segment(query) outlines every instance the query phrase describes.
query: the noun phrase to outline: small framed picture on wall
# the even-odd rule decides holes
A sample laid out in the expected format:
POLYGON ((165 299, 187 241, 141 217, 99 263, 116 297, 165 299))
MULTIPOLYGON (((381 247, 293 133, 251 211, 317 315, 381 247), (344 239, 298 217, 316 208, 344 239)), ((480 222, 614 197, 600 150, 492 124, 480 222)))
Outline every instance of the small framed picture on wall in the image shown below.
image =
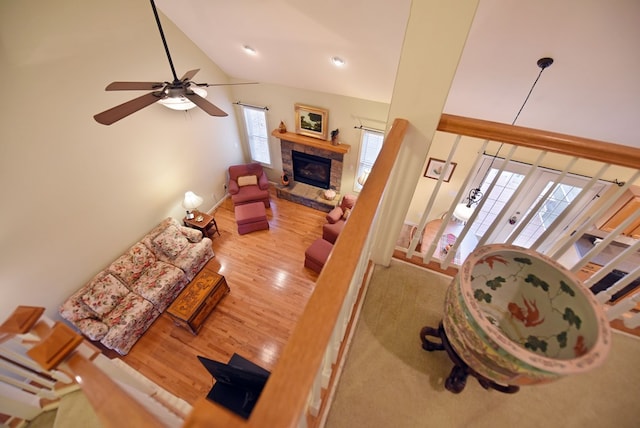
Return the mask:
POLYGON ((444 182, 449 182, 457 164, 451 161, 446 171, 444 171, 446 162, 447 161, 433 158, 429 158, 426 169, 424 173, 424 177, 438 180, 442 174, 444 182))

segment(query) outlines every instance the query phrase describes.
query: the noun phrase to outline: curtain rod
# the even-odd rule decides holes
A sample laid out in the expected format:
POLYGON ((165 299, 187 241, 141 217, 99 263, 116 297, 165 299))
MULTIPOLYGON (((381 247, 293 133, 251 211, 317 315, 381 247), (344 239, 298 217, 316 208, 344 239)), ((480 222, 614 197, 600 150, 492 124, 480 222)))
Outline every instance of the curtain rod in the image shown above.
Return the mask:
MULTIPOLYGON (((617 186, 621 187, 626 183, 623 181, 619 181, 616 177, 613 181, 611 180, 601 178, 597 181, 602 181, 617 185, 617 186)), ((532 166, 532 164, 527 162, 511 159, 509 162, 520 164, 528 166, 532 166)), ((555 168, 543 166, 538 166, 538 168, 545 169, 551 171, 557 172, 561 172, 561 170, 555 168)), ((573 172, 568 173, 579 177, 586 178, 593 178, 587 175, 573 172)), ((499 156, 493 156, 494 159, 499 159, 503 161, 506 159, 499 156)), ((486 151, 483 151, 483 155, 485 156, 492 157, 486 151)), ((491 165, 488 167, 491 168, 491 165)))
POLYGON ((270 109, 266 106, 257 106, 249 104, 246 104, 239 101, 232 103, 234 104, 243 106, 250 107, 258 109, 262 109, 267 111, 270 109))
POLYGON ((374 128, 366 127, 361 125, 359 126, 354 126, 354 129, 362 129, 375 132, 384 133, 384 130, 382 130, 374 128))

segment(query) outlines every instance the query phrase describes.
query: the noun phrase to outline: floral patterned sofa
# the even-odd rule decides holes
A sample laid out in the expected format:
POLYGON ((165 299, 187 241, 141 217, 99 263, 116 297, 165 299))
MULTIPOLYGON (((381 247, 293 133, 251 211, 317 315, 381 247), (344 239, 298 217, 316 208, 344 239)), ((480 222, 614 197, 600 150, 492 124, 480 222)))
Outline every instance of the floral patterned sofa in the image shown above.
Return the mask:
POLYGON ((207 262, 214 256, 210 239, 202 236, 200 231, 182 226, 174 218, 167 218, 144 237, 72 295, 59 308, 59 314, 88 338, 125 355, 153 322, 170 304, 185 286, 207 262))

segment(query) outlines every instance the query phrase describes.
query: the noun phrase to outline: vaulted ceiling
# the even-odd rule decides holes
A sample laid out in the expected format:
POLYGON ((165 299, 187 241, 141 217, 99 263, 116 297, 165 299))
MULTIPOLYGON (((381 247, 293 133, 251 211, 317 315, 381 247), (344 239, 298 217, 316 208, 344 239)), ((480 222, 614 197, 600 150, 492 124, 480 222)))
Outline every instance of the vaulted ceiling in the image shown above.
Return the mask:
MULTIPOLYGON (((481 0, 445 108, 447 113, 512 124, 540 70, 536 64, 539 58, 552 57, 555 63, 543 72, 516 124, 627 145, 640 148, 640 47, 640 0, 541 0, 535 1, 481 0)), ((157 0, 158 8, 231 77, 235 79, 283 85, 390 103, 403 39, 411 5, 411 0, 327 0, 322 2, 283 0, 187 0, 183 1, 157 0), (329 59, 336 55, 345 61, 344 67, 336 68, 329 59), (242 48, 246 45, 252 47, 257 55, 248 55, 242 48)), ((447 43, 443 41, 425 40, 425 43, 447 43)))

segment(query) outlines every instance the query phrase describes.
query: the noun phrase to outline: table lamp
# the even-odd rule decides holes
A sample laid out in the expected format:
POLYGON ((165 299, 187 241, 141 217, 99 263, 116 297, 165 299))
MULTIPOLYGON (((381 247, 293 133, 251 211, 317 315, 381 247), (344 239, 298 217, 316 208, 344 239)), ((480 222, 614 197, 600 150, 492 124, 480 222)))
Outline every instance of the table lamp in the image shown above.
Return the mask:
POLYGON ((194 218, 193 210, 199 207, 203 203, 203 198, 197 195, 191 191, 187 191, 185 194, 184 199, 182 203, 183 207, 185 208, 187 213, 186 218, 190 220, 194 218))

